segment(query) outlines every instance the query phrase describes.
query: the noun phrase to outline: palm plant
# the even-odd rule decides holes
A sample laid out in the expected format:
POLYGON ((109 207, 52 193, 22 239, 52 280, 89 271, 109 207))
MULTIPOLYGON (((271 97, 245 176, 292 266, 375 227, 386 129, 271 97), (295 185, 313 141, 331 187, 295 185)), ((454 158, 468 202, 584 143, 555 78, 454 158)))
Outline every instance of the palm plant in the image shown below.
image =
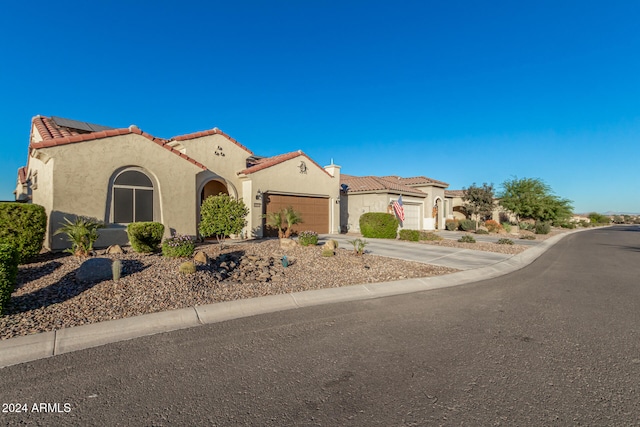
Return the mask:
POLYGON ((55 231, 54 235, 61 234, 65 234, 68 241, 72 244, 71 248, 64 250, 77 256, 88 256, 93 249, 94 242, 98 239, 99 235, 97 230, 104 227, 104 224, 96 219, 81 216, 77 216, 73 222, 65 217, 64 219, 66 223, 55 231))
POLYGON ((277 212, 271 212, 264 215, 264 218, 266 218, 266 223, 270 226, 278 229, 278 237, 283 239, 284 235, 282 229, 283 217, 282 210, 277 212))
POLYGON ((285 238, 289 238, 292 232, 292 226, 303 222, 302 218, 299 212, 297 212, 290 206, 283 210, 283 215, 285 220, 287 224, 287 228, 285 232, 285 238))

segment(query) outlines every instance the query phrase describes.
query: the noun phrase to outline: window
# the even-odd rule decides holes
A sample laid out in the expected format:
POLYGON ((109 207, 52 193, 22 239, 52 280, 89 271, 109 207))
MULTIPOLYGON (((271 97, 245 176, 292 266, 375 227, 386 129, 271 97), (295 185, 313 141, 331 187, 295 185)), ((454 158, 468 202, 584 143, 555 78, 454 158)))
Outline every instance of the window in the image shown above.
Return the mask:
POLYGON ((117 176, 114 182, 113 189, 113 221, 116 223, 127 223, 145 221, 153 221, 153 183, 144 173, 134 170, 126 170, 117 176))

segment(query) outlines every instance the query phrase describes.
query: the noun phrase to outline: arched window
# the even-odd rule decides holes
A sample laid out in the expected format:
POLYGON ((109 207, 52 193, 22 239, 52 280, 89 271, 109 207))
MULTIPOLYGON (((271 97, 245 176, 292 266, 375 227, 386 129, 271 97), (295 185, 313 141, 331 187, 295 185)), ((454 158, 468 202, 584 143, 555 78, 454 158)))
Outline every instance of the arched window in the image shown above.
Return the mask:
POLYGON ((116 177, 113 184, 113 221, 116 223, 127 223, 145 221, 153 221, 153 184, 150 178, 140 171, 134 170, 125 170, 116 177))

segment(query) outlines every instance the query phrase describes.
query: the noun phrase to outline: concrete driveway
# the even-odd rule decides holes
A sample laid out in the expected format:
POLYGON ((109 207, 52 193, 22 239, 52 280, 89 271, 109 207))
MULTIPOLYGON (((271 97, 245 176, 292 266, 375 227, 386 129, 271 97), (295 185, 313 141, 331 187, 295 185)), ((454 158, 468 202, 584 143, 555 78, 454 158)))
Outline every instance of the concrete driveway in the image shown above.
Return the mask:
MULTIPOLYGON (((389 239, 373 239, 367 238, 368 244, 365 248, 366 252, 371 254, 400 259, 464 270, 469 270, 492 265, 513 257, 513 255, 466 249, 443 247, 433 245, 389 239)), ((352 249, 352 245, 347 242, 358 237, 337 235, 320 235, 321 242, 331 239, 338 241, 340 248, 352 249)))

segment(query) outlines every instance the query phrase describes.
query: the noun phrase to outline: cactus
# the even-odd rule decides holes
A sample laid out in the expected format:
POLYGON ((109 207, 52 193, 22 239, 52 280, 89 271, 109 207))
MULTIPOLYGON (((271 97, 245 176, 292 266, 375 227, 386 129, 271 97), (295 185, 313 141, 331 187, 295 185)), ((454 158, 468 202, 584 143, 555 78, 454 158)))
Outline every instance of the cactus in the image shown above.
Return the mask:
POLYGON ((194 274, 196 271, 196 267, 194 263, 190 261, 189 261, 182 263, 179 268, 179 272, 183 274, 194 274))
POLYGON ((122 270, 122 264, 120 260, 117 259, 112 262, 112 275, 113 281, 118 282, 120 278, 122 270))

